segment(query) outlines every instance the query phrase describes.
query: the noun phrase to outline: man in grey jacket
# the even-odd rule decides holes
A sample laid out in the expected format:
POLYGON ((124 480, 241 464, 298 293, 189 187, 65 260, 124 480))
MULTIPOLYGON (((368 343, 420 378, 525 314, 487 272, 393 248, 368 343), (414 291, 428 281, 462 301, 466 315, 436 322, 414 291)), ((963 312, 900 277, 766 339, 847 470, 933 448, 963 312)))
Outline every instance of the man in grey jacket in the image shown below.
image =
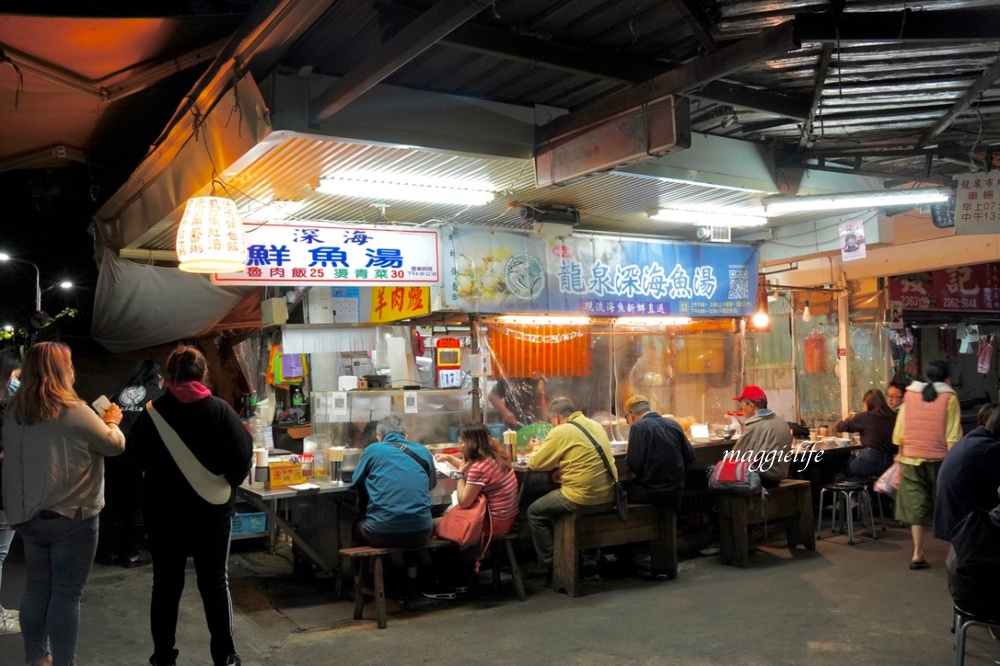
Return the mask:
POLYGON ((766 485, 774 485, 788 477, 789 467, 786 454, 792 447, 792 438, 787 421, 768 409, 767 396, 759 386, 749 385, 734 400, 739 401, 741 410, 746 419, 743 434, 733 447, 732 451, 741 453, 752 452, 759 455, 759 460, 753 468, 759 471, 762 483, 766 485))

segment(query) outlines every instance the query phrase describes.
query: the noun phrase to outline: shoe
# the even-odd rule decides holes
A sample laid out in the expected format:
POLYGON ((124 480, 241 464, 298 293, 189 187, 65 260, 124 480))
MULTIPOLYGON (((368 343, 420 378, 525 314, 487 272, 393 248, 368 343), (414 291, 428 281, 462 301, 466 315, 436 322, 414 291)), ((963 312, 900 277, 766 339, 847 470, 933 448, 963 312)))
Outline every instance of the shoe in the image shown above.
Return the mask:
POLYGON ((699 554, 706 557, 718 555, 721 553, 720 543, 713 543, 708 546, 700 550, 699 554))
POLYGON ((651 554, 646 554, 644 555, 633 555, 631 558, 633 565, 639 569, 644 569, 649 570, 651 567, 651 554))
POLYGON ((995 640, 1000 641, 1000 632, 994 627, 989 627, 989 630, 990 634, 995 640))
POLYGON ((600 580, 599 568, 598 567, 597 562, 584 562, 581 573, 581 580, 589 582, 600 580))
POLYGON ((116 559, 116 563, 126 569, 142 567, 151 564, 152 560, 151 556, 146 550, 137 550, 126 556, 120 556, 116 559))
POLYGON ((235 654, 231 654, 227 660, 225 666, 241 666, 241 660, 239 656, 235 654))
POLYGON ((51 654, 47 654, 43 659, 33 662, 32 661, 30 666, 52 666, 53 662, 53 658, 51 654))
POLYGON ((925 560, 920 560, 918 561, 910 561, 908 564, 909 569, 914 570, 918 570, 927 568, 931 565, 925 560))
POLYGON ((453 586, 439 584, 422 591, 421 593, 424 598, 430 599, 451 600, 456 598, 457 594, 453 586))
POLYGON ((19 633, 21 630, 19 622, 19 611, 15 610, 10 610, 0 607, 0 635, 15 633, 19 633))

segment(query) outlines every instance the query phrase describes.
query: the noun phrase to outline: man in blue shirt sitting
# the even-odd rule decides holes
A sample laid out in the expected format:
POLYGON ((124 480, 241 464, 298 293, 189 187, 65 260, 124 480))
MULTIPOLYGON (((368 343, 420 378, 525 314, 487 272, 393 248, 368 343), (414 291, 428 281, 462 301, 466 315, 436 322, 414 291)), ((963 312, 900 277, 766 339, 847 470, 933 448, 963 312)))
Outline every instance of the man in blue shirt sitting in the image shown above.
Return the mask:
MULTIPOLYGON (((437 484, 433 456, 424 446, 407 440, 402 419, 396 415, 389 415, 378 422, 376 429, 377 440, 366 448, 353 475, 353 489, 366 492, 368 499, 366 513, 354 527, 360 543, 384 548, 420 548, 427 544, 432 532, 431 498, 429 491, 437 484)), ((406 552, 404 556, 409 584, 409 597, 417 597, 417 552, 406 552)))

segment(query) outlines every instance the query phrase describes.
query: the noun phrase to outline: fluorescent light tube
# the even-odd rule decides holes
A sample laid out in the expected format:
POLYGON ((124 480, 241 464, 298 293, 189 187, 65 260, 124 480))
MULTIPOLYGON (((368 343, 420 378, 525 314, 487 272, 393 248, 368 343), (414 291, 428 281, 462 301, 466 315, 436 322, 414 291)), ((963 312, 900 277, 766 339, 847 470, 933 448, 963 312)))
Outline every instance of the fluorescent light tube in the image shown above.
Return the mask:
POLYGON ((850 209, 871 208, 939 203, 948 201, 953 191, 949 187, 899 190, 843 193, 801 196, 775 196, 762 199, 766 213, 770 216, 801 212, 816 212, 839 209, 850 209))
POLYGON ((506 315, 498 317, 498 321, 509 324, 544 325, 586 325, 591 323, 591 318, 584 316, 546 316, 514 315, 506 315))
POLYGON ((481 205, 491 202, 495 197, 494 186, 489 182, 416 177, 362 172, 349 172, 320 178, 316 191, 321 193, 355 198, 380 199, 463 205, 481 205))
POLYGON ((690 324, 692 320, 690 317, 664 317, 651 316, 647 317, 619 317, 614 319, 615 325, 638 326, 677 326, 690 324))
POLYGON ((767 222, 767 218, 762 215, 755 215, 742 209, 734 209, 722 207, 698 207, 698 209, 662 208, 656 213, 650 215, 651 219, 665 222, 686 223, 710 226, 749 227, 764 226, 767 222))

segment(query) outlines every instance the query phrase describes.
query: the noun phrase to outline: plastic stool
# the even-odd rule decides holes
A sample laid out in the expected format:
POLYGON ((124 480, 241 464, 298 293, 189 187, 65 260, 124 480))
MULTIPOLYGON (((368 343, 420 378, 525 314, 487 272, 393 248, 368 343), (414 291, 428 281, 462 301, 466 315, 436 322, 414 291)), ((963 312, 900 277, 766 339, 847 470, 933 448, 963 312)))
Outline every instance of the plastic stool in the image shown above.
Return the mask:
POLYGON ((869 490, 870 496, 877 504, 879 509, 881 526, 884 533, 887 529, 887 525, 883 505, 883 501, 894 501, 891 496, 885 495, 884 499, 877 494, 874 489, 874 485, 879 477, 868 477, 861 480, 869 490))
POLYGON ((965 654, 966 632, 969 627, 975 625, 987 627, 993 629, 1000 630, 1000 619, 992 620, 978 617, 960 609, 956 604, 954 610, 955 655, 955 666, 963 666, 964 662, 965 654))
POLYGON ((865 526, 872 539, 877 541, 870 495, 866 483, 851 481, 843 481, 827 484, 821 489, 817 522, 817 539, 821 539, 822 523, 822 512, 824 504, 824 498, 827 491, 832 493, 832 502, 833 510, 831 520, 831 531, 836 523, 843 534, 842 526, 837 520, 839 507, 843 506, 847 525, 848 545, 854 545, 854 525, 852 511, 852 501, 857 501, 859 509, 859 518, 865 526))

